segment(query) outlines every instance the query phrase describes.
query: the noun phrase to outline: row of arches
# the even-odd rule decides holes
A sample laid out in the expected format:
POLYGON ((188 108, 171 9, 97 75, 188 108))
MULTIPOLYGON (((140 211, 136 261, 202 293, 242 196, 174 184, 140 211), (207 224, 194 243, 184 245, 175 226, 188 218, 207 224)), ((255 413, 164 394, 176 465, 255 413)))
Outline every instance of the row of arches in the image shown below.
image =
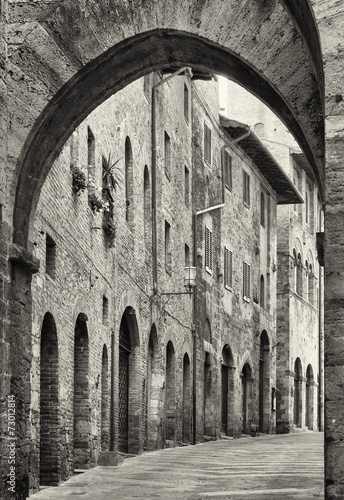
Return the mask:
POLYGON ((303 427, 303 417, 305 426, 309 429, 313 429, 314 405, 314 380, 313 369, 310 363, 306 368, 305 378, 303 375, 302 366, 300 358, 296 358, 294 365, 294 385, 293 389, 294 397, 293 420, 294 425, 298 427, 303 427), (303 395, 303 391, 305 391, 304 398, 303 395), (303 409, 303 402, 305 407, 303 409))
POLYGON ((295 293, 302 297, 311 304, 315 306, 315 299, 316 295, 315 290, 315 282, 314 267, 310 259, 306 259, 303 265, 301 252, 297 252, 295 248, 293 250, 293 289, 295 293))
MULTIPOLYGON (((91 394, 89 333, 87 327, 88 317, 83 313, 78 314, 74 329, 74 365, 71 369, 73 394, 71 407, 72 421, 72 440, 69 452, 72 456, 61 456, 61 430, 63 416, 60 411, 59 388, 59 362, 57 329, 53 316, 48 311, 44 316, 41 333, 40 378, 40 484, 59 484, 64 460, 70 461, 72 457, 74 470, 87 468, 97 463, 100 452, 115 451, 126 454, 139 453, 142 448, 152 450, 179 443, 187 444, 193 442, 193 372, 190 356, 186 349, 178 360, 173 341, 169 340, 161 353, 156 327, 152 325, 149 337, 146 363, 141 359, 138 329, 134 309, 127 306, 121 319, 117 340, 118 344, 111 352, 117 371, 117 389, 113 387, 114 380, 110 373, 108 345, 103 344, 96 386, 98 395, 91 394), (99 408, 99 413, 94 413, 95 408, 99 408)), ((259 366, 259 384, 254 383, 252 362, 250 356, 244 361, 237 381, 232 350, 226 343, 222 350, 220 378, 221 392, 217 392, 217 362, 212 354, 204 352, 203 391, 203 432, 205 436, 217 436, 216 423, 219 413, 221 432, 230 435, 250 432, 252 423, 258 423, 260 432, 269 432, 270 418, 270 348, 268 334, 264 330, 260 337, 259 366), (259 401, 257 406, 256 388, 257 384, 259 389, 259 401), (221 404, 220 412, 216 409, 221 404)))

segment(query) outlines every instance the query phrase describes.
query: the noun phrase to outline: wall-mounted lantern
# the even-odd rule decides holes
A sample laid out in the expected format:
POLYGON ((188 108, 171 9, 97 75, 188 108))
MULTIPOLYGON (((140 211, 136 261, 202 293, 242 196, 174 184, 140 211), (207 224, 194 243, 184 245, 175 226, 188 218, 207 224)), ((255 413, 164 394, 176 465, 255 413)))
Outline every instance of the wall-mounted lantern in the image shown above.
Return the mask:
POLYGON ((196 267, 193 267, 189 266, 184 268, 184 286, 187 290, 188 288, 189 293, 192 293, 196 287, 196 267))

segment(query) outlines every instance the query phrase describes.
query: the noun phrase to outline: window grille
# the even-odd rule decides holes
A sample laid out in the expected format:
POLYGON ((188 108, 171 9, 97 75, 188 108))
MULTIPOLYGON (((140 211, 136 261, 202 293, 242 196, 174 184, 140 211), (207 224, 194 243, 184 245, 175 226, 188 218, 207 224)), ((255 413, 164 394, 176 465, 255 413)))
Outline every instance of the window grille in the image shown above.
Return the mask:
POLYGON ((210 166, 211 166, 211 131, 209 127, 204 123, 204 159, 206 163, 210 166))
POLYGON ((213 259, 212 238, 212 232, 207 226, 205 229, 205 263, 206 271, 210 273, 211 274, 212 273, 213 265, 213 259))
POLYGON ((243 296, 244 300, 250 301, 250 265, 246 262, 244 260, 243 265, 243 296))
POLYGON ((232 266, 233 254, 225 245, 224 252, 224 286, 227 288, 232 288, 232 266))
POLYGON ((243 175, 243 202, 248 206, 250 206, 250 177, 244 170, 243 175))
POLYGON ((232 189, 232 158, 226 150, 224 153, 224 179, 225 185, 228 189, 232 189))

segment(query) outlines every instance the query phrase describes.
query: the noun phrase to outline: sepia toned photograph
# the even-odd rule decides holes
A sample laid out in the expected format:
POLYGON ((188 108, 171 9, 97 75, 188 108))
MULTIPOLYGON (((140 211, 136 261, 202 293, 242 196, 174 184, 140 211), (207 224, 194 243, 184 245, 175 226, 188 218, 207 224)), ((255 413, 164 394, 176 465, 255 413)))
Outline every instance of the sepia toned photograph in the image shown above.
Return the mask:
POLYGON ((333 0, 0 0, 0 500, 145 500, 157 498, 163 500, 344 500, 344 2, 333 0))

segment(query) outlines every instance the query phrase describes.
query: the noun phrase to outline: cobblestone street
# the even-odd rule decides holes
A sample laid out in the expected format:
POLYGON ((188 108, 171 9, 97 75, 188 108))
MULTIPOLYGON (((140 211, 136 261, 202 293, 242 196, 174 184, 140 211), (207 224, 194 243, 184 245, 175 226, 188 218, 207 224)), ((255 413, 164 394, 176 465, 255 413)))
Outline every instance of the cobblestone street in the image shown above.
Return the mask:
POLYGON ((268 499, 281 500, 293 498, 311 499, 324 498, 323 479, 323 433, 296 433, 298 434, 251 437, 234 440, 224 440, 179 448, 161 450, 126 459, 120 467, 98 467, 72 478, 61 486, 45 488, 29 498, 35 500, 60 500, 65 498, 101 500, 126 499, 149 499, 153 498, 170 499, 232 499, 253 500, 268 499))

